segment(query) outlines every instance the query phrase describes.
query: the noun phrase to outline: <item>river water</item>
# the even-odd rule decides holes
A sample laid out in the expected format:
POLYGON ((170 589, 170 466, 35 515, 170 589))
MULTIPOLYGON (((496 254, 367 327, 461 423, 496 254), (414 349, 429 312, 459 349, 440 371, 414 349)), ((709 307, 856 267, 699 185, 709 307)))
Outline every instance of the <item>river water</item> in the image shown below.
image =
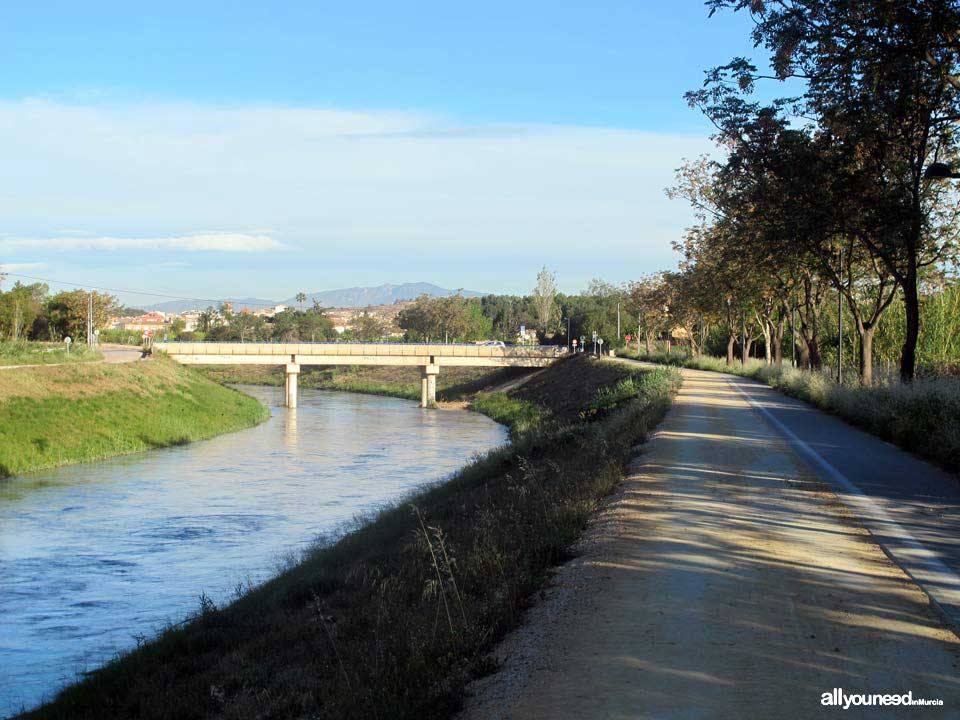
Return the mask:
POLYGON ((0 481, 0 718, 32 706, 62 686, 161 628, 198 610, 201 593, 218 603, 230 598, 239 584, 257 583, 274 574, 284 560, 354 516, 461 467, 471 456, 507 441, 504 428, 475 413, 422 410, 407 400, 301 389, 298 410, 281 408, 281 389, 248 387, 243 390, 271 406, 272 417, 261 426, 203 442, 0 481))

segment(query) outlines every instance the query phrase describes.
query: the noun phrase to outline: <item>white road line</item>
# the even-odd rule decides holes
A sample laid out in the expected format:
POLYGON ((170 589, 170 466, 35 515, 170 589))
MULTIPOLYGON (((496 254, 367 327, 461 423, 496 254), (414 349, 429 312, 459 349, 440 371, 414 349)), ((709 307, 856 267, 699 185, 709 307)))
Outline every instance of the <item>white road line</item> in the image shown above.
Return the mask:
POLYGON ((935 554, 892 519, 883 508, 866 495, 837 469, 782 423, 764 407, 759 404, 732 379, 728 379, 728 383, 747 400, 749 404, 786 438, 798 451, 808 459, 845 493, 837 496, 861 518, 865 518, 879 527, 879 531, 867 525, 868 529, 891 560, 913 579, 946 618, 954 631, 960 634, 960 577, 935 554), (885 537, 895 539, 892 543, 881 539, 879 533, 885 537))

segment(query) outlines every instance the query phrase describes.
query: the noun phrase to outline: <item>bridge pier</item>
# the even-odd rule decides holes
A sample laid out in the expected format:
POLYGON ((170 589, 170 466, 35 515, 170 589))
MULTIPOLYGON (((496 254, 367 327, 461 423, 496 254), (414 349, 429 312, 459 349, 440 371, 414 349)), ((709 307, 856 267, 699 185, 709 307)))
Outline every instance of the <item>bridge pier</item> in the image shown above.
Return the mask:
POLYGON ((300 365, 293 363, 287 363, 285 367, 285 405, 289 408, 297 408, 297 403, 298 375, 300 371, 300 365))
POLYGON ((436 379, 440 369, 438 365, 434 364, 421 366, 421 408, 428 408, 436 406, 436 379))

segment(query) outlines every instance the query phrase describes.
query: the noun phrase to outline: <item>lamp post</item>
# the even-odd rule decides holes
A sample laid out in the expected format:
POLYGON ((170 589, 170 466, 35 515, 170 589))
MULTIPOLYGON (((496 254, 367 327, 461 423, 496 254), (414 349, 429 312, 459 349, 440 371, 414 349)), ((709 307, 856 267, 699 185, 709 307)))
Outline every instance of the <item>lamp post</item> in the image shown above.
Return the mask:
POLYGON ((621 326, 620 307, 620 303, 618 300, 617 307, 617 338, 618 338, 617 342, 622 339, 621 332, 621 326))
POLYGON ((568 351, 572 347, 571 342, 572 342, 571 329, 571 320, 568 316, 567 318, 561 318, 561 322, 566 321, 567 325, 567 343, 568 351))

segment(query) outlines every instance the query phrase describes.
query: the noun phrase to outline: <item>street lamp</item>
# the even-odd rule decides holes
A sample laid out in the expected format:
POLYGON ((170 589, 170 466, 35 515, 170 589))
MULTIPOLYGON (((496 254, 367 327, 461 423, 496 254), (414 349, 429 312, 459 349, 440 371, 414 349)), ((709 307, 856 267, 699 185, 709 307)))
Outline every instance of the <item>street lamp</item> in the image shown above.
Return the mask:
POLYGON ((960 179, 960 172, 956 172, 946 163, 937 162, 929 165, 924 172, 924 178, 933 180, 956 179, 960 179))

